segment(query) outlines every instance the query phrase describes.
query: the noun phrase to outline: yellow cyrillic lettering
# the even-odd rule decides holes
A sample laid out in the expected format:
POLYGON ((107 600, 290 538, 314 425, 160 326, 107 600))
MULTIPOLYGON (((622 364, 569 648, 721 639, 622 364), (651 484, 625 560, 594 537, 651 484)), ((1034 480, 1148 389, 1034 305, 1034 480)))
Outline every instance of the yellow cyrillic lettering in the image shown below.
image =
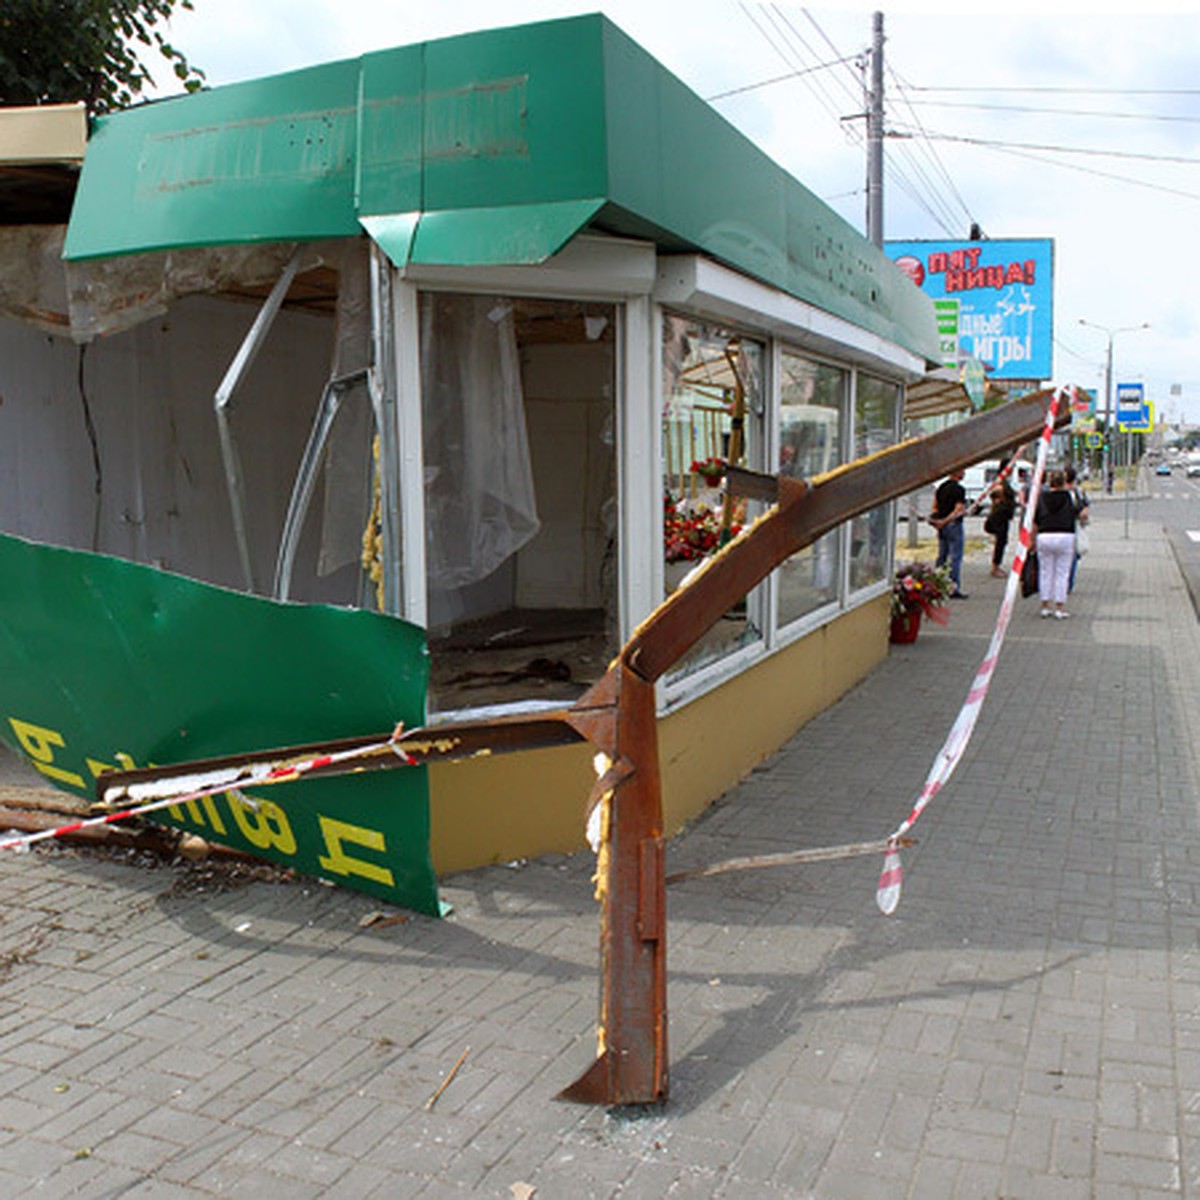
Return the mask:
POLYGON ((318 859, 320 866, 334 874, 346 876, 355 875, 389 886, 394 886, 394 876, 388 868, 348 856, 342 842, 349 842, 379 853, 386 853, 385 836, 379 831, 350 824, 322 816, 318 816, 320 826, 329 854, 318 859))
POLYGON ((85 788, 84 780, 80 775, 52 765, 56 747, 65 747, 65 741, 62 735, 54 731, 25 722, 10 717, 10 724, 22 748, 32 761, 37 770, 48 777, 81 789, 85 788))
POLYGON ((257 810, 253 810, 233 792, 225 792, 224 795, 239 829, 251 844, 260 849, 273 847, 283 854, 290 855, 295 853, 297 844, 286 815, 280 807, 272 802, 256 798, 257 810))

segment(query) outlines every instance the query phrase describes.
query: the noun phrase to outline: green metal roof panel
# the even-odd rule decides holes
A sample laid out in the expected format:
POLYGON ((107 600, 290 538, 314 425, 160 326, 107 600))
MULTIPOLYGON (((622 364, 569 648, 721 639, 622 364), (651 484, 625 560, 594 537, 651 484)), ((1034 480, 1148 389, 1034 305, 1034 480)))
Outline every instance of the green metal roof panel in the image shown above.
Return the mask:
POLYGON ((394 214, 362 218, 363 227, 398 267, 411 263, 446 265, 539 264, 561 249, 604 205, 602 198, 474 209, 454 209, 435 212, 394 214))
POLYGON ((589 218, 600 228, 652 230, 660 247, 698 250, 934 361, 939 356, 933 306, 890 261, 606 19, 593 14, 429 42, 134 109, 102 120, 88 149, 65 252, 72 259, 183 246, 349 236, 363 223, 395 260, 463 265, 542 261, 589 218))
POLYGON ((373 241, 379 245, 395 265, 402 266, 409 261, 420 213, 414 211, 405 213, 396 213, 361 217, 361 224, 373 241))
POLYGON ((606 180, 603 30, 607 23, 597 15, 480 33, 428 43, 425 48, 424 194, 422 207, 425 211, 514 205, 605 196, 606 180))
POLYGON ((423 202, 423 74, 424 46, 416 45, 368 55, 359 64, 358 94, 359 114, 356 187, 358 213, 375 213, 419 211, 423 202))
POLYGON ((64 252, 68 260, 188 246, 349 236, 358 232, 354 193, 357 128, 359 63, 347 61, 130 109, 97 122, 86 152, 64 252))
POLYGON ((934 314, 919 291, 879 250, 615 27, 605 26, 606 87, 610 199, 625 212, 648 219, 711 256, 799 298, 889 338, 929 358, 936 358, 938 344, 934 314))

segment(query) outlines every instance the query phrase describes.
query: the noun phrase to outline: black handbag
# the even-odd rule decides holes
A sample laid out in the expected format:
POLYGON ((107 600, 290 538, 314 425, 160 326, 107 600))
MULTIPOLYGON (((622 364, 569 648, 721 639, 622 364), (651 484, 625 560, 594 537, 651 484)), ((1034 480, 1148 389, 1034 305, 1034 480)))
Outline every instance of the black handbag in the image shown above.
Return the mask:
POLYGON ((1027 598, 1038 592, 1039 584, 1039 571, 1037 554, 1035 549, 1031 549, 1024 563, 1021 574, 1021 588, 1022 596, 1027 598))

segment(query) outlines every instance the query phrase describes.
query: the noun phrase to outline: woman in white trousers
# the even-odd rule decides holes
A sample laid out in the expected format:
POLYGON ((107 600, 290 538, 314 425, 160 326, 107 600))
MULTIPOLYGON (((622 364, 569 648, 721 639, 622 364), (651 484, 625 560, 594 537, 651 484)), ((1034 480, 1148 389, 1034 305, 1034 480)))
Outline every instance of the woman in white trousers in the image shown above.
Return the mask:
POLYGON ((1063 619, 1069 616, 1065 606, 1075 554, 1075 532, 1078 512, 1074 496, 1067 488, 1064 471, 1054 470, 1048 477, 1049 488, 1040 495, 1034 522, 1038 560, 1039 591, 1042 617, 1063 619))

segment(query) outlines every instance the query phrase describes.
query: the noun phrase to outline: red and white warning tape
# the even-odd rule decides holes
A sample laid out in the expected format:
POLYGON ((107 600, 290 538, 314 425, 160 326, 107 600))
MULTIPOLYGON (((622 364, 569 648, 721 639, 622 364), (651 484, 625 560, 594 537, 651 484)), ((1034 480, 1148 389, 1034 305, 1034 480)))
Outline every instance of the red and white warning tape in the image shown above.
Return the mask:
POLYGON ((1064 389, 1058 389, 1052 396, 1039 442, 1036 464, 1015 553, 995 627, 985 655, 977 671, 964 703, 928 774, 923 787, 909 814, 888 839, 888 848, 876 892, 876 903, 884 915, 894 913, 899 901, 903 875, 898 840, 912 828, 926 807, 946 784, 966 750, 991 683, 1002 645, 1018 598, 1022 572, 1032 540, 1032 527, 1051 439, 1059 407, 1066 394, 1064 389))
MULTIPOLYGON (((0 839, 0 850, 10 849, 19 850, 38 842, 71 835, 81 830, 98 827, 206 798, 223 792, 236 791, 249 786, 269 786, 291 781, 322 767, 374 754, 389 748, 411 765, 412 761, 397 742, 404 730, 401 722, 388 740, 306 759, 250 764, 131 784, 122 793, 129 799, 144 801, 122 810, 76 821, 60 827, 0 839)), ((253 808, 253 802, 247 797, 246 802, 253 808)))

